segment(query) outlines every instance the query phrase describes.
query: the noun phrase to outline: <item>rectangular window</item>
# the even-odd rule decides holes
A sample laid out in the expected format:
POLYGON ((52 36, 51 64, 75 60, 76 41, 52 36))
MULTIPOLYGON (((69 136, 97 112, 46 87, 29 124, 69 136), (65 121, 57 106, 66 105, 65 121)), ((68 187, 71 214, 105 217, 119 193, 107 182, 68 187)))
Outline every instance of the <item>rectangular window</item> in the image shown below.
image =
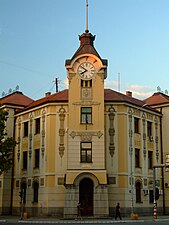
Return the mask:
POLYGON ((81 107, 81 123, 84 124, 91 124, 92 122, 92 107, 81 107))
POLYGON ((40 163, 40 150, 39 149, 35 149, 35 168, 39 168, 39 163, 40 165, 39 161, 40 163))
POLYGON ((139 133, 139 118, 136 118, 135 116, 134 121, 134 131, 135 133, 139 133))
POLYGON ((147 122, 147 135, 148 137, 152 136, 152 122, 148 121, 147 122))
POLYGON ((36 118, 38 119, 35 119, 35 134, 39 134, 40 132, 40 118, 36 118))
POLYGON ((90 142, 81 142, 81 162, 86 162, 91 163, 92 161, 92 143, 90 142))
POLYGON ((28 122, 24 122, 24 137, 27 137, 28 135, 28 122))
POLYGON ((153 190, 149 190, 149 203, 153 203, 154 201, 154 197, 153 190))
POLYGON ((27 170, 27 151, 24 151, 23 154, 23 170, 27 170))
POLYGON ((148 151, 148 169, 152 169, 153 167, 153 152, 152 151, 148 151))
POLYGON ((136 147, 135 152, 135 166, 136 168, 140 168, 140 149, 137 149, 136 147))

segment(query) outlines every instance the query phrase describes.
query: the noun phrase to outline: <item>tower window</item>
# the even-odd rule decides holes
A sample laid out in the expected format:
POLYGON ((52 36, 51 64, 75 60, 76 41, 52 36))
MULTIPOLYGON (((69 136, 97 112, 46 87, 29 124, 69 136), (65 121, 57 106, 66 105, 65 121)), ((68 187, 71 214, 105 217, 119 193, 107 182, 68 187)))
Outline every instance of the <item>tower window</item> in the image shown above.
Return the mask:
POLYGON ((139 133, 139 118, 136 118, 135 116, 134 121, 134 131, 135 133, 139 133))
POLYGON ((89 88, 92 87, 92 80, 81 80, 81 87, 85 88, 89 88))
POLYGON ((27 137, 28 135, 28 122, 24 122, 24 137, 27 137))
POLYGON ((39 134, 40 132, 40 118, 36 118, 38 119, 35 119, 35 134, 39 134))
POLYGON ((140 167, 140 149, 137 149, 136 147, 135 152, 135 167, 138 168, 140 167))
POLYGON ((148 137, 152 136, 152 122, 148 121, 147 122, 147 135, 148 137))
POLYGON ((39 151, 40 153, 39 149, 35 149, 35 168, 39 168, 39 161, 40 159, 39 154, 40 156, 39 151))
POLYGON ((24 151, 23 154, 23 170, 27 170, 27 151, 24 151))
POLYGON ((81 107, 81 123, 84 124, 91 124, 92 122, 92 107, 81 107))
POLYGON ((91 163, 92 161, 92 143, 90 142, 81 142, 81 162, 86 162, 91 163))
POLYGON ((152 169, 153 167, 153 160, 152 157, 153 159, 152 155, 153 157, 153 152, 152 151, 148 151, 148 169, 152 169))

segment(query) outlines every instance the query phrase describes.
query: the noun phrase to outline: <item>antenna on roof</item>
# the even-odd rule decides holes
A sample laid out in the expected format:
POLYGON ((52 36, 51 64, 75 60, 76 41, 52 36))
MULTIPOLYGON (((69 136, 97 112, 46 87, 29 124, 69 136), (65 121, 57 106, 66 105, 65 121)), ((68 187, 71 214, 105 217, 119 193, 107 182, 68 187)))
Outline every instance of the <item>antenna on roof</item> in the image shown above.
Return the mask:
POLYGON ((118 73, 118 90, 120 93, 120 73, 118 73))
POLYGON ((159 85, 157 88, 158 93, 159 92, 161 92, 161 89, 159 85))
POLYGON ((85 32, 88 33, 89 33, 88 24, 88 0, 86 0, 86 28, 85 32))
POLYGON ((165 93, 167 96, 168 94, 168 90, 166 88, 165 93))

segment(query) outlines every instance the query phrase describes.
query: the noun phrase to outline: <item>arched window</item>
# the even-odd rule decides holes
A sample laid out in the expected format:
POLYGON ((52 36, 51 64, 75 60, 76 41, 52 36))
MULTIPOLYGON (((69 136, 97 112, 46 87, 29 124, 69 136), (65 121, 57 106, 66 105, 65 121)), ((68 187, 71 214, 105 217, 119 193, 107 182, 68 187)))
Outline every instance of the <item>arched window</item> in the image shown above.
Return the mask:
POLYGON ((138 181, 136 183, 136 203, 141 203, 141 183, 142 182, 138 181))
POLYGON ((34 191, 33 195, 34 193, 33 198, 33 202, 36 203, 38 202, 38 194, 39 188, 39 184, 36 180, 33 184, 33 193, 34 191))

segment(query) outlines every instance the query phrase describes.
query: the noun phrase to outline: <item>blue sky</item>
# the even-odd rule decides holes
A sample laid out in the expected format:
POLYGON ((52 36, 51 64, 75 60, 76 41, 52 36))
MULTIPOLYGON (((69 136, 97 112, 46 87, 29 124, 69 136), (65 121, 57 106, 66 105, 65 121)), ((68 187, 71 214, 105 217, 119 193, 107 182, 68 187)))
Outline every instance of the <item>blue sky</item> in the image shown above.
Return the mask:
MULTIPOLYGON (((55 86, 54 81, 56 77, 59 79, 59 90, 65 89, 67 75, 65 67, 65 60, 71 58, 79 46, 79 42, 78 35, 82 34, 85 30, 86 13, 85 10, 85 0, 0 0, 0 97, 3 91, 8 94, 10 87, 13 91, 18 84, 19 90, 33 99, 42 98, 47 91, 55 92, 55 86)), ((128 90, 132 91, 134 96, 138 98, 143 99, 157 91, 158 85, 163 92, 169 89, 168 85, 169 65, 169 0, 89 0, 89 29, 92 34, 96 35, 95 43, 95 47, 102 58, 108 59, 108 75, 105 81, 105 87, 119 90, 118 77, 120 77, 120 91, 124 93, 128 90)))

